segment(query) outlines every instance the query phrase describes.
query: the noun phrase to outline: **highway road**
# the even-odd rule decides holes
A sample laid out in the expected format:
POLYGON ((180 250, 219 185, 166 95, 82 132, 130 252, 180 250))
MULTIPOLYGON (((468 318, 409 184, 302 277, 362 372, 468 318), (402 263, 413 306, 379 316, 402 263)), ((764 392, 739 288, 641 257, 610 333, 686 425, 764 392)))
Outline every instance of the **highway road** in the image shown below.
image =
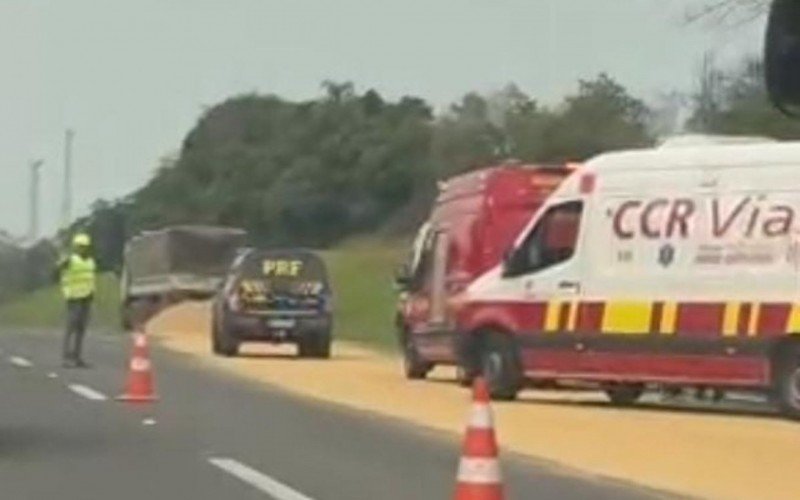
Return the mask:
MULTIPOLYGON (((300 398, 269 387, 254 384, 194 365, 190 357, 153 348, 159 403, 146 406, 132 406, 112 400, 122 390, 128 345, 124 337, 99 336, 89 339, 88 356, 92 370, 64 370, 59 366, 59 336, 45 333, 0 334, 0 393, 5 401, 0 408, 0 486, 2 499, 136 499, 149 498, 321 500, 450 499, 460 444, 449 435, 423 430, 393 419, 300 398)), ((501 457, 509 499, 634 499, 666 496, 637 486, 581 474, 510 454, 501 457)), ((425 412, 425 401, 419 401, 419 411, 425 412)))

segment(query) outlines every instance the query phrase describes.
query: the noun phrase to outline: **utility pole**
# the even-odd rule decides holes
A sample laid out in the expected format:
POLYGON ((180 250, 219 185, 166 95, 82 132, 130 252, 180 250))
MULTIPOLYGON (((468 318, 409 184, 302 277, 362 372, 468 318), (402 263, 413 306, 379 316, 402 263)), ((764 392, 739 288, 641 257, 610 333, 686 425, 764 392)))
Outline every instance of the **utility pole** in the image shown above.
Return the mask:
POLYGON ((30 188, 30 214, 28 238, 32 244, 39 238, 39 213, 40 207, 39 203, 40 183, 40 170, 44 160, 33 160, 29 165, 31 171, 30 188))
POLYGON ((75 133, 72 129, 67 129, 65 133, 64 162, 64 178, 62 208, 62 226, 65 230, 72 221, 72 146, 75 133))

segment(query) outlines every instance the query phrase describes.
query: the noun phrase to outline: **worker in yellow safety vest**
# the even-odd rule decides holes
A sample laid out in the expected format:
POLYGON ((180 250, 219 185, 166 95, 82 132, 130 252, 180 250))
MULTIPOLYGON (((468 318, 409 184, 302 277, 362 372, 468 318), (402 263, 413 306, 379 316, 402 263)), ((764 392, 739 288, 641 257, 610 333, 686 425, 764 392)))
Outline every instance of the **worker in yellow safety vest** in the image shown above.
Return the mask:
POLYGON ((73 236, 72 249, 69 255, 59 261, 58 270, 62 293, 66 303, 66 328, 63 347, 63 361, 64 367, 69 368, 79 367, 84 368, 88 367, 82 356, 83 341, 89 320, 91 307, 95 291, 95 284, 96 264, 91 252, 91 239, 87 234, 79 233, 73 236))

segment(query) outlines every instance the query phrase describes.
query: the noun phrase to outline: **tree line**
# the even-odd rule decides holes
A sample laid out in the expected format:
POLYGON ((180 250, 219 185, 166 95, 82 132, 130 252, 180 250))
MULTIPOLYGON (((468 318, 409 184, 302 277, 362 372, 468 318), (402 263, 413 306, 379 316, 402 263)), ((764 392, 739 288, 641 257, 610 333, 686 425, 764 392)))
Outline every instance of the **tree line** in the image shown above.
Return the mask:
POLYGON ((102 268, 118 269, 125 239, 140 230, 187 223, 230 225, 248 229, 254 244, 325 247, 359 233, 411 231, 425 215, 436 190, 436 180, 511 158, 534 163, 581 161, 604 151, 652 145, 677 126, 688 132, 760 135, 784 139, 800 139, 800 123, 782 116, 769 105, 764 88, 760 61, 751 58, 732 68, 719 68, 709 56, 699 71, 695 90, 663 106, 649 105, 606 73, 578 82, 575 89, 556 105, 545 105, 513 84, 490 94, 469 93, 438 114, 423 98, 408 96, 390 100, 372 88, 361 92, 351 83, 324 82, 320 97, 296 103, 276 95, 247 94, 235 96, 206 110, 186 136, 176 155, 164 159, 150 182, 121 200, 96 202, 89 215, 75 223, 93 232, 102 268), (675 121, 681 111, 688 112, 688 119, 675 121))

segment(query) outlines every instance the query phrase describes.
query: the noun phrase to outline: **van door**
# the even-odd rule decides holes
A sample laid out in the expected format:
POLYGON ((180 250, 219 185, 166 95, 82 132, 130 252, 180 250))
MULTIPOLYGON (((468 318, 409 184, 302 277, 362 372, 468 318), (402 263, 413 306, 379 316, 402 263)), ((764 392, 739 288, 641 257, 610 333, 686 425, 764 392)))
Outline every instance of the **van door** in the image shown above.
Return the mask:
POLYGON ((428 308, 425 326, 420 332, 418 345, 421 353, 427 358, 436 361, 449 361, 453 359, 454 353, 454 342, 453 333, 448 326, 447 304, 449 259, 451 242, 449 233, 444 228, 439 228, 433 233, 431 242, 429 280, 426 288, 428 308))
POLYGON ((542 323, 538 328, 523 326, 525 330, 520 334, 535 334, 541 331, 554 332, 574 329, 577 312, 577 301, 582 291, 582 263, 576 258, 581 230, 584 202, 580 200, 569 200, 549 206, 508 260, 504 270, 504 288, 527 303, 534 304, 542 310, 542 323))
POLYGON ((418 351, 427 359, 434 361, 448 361, 454 353, 452 333, 447 327, 447 279, 450 239, 446 230, 442 228, 431 228, 421 244, 420 253, 413 275, 409 298, 410 307, 407 316, 408 326, 414 338, 418 351))

